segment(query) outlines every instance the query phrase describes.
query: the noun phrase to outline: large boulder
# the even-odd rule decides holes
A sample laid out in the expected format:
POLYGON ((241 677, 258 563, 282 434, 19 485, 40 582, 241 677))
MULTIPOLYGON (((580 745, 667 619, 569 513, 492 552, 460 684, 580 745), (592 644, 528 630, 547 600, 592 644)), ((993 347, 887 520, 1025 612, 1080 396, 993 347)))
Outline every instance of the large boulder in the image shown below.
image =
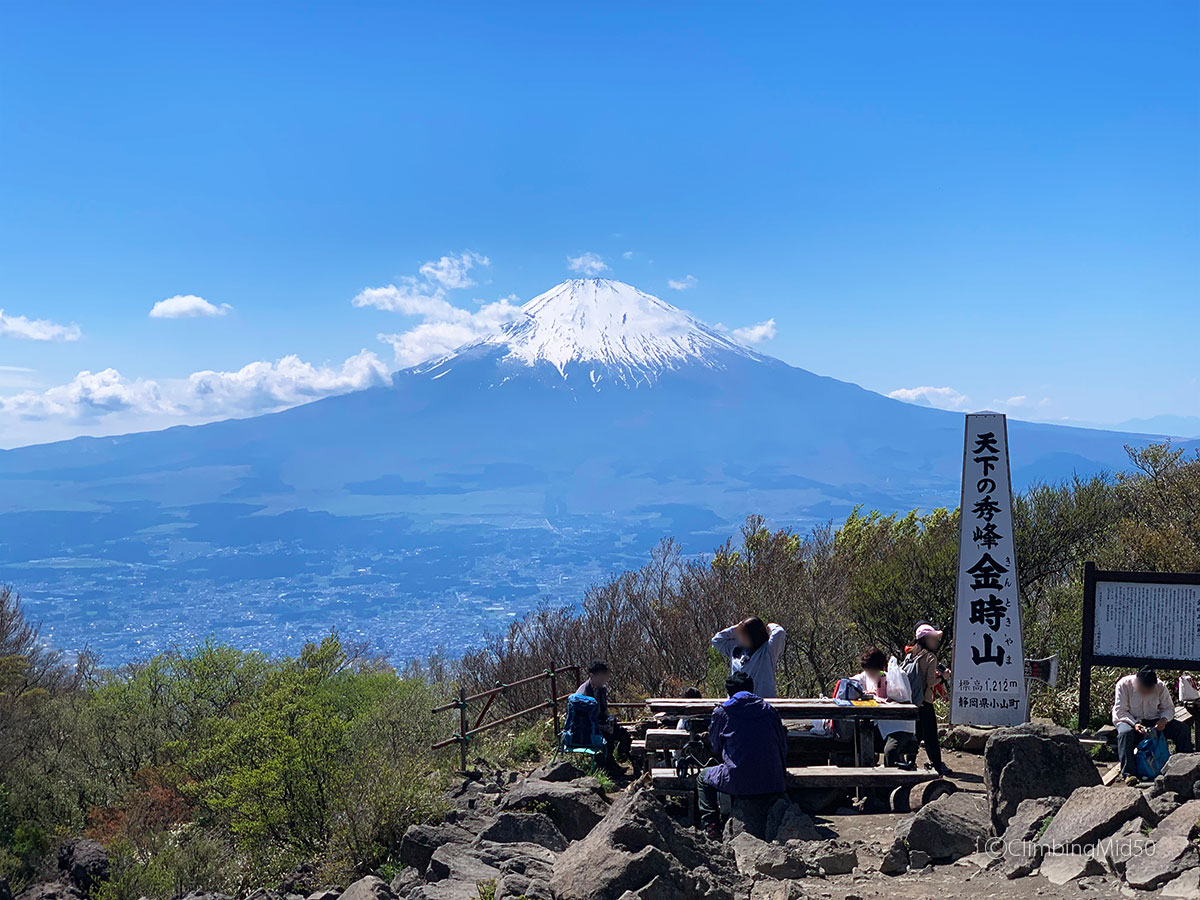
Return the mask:
POLYGON ((1191 838, 1196 831, 1200 820, 1200 800, 1189 800, 1161 819, 1153 831, 1151 837, 1156 840, 1173 835, 1191 838))
POLYGON ((1076 852, 1093 846, 1098 840, 1111 834, 1125 822, 1139 817, 1149 822, 1157 821, 1142 792, 1135 787, 1115 786, 1092 786, 1077 788, 1061 807, 1041 837, 1041 842, 1047 851, 1067 851, 1076 852))
POLYGON ((96 886, 107 879, 109 874, 109 859, 107 851, 103 845, 97 841, 85 838, 74 838, 63 842, 58 849, 58 868, 70 881, 84 893, 88 893, 96 886))
POLYGON ((1164 885, 1160 895, 1165 898, 1184 898, 1184 900, 1197 900, 1200 896, 1200 869, 1190 869, 1164 885))
POLYGON ((542 813, 533 813, 506 811, 499 814, 494 821, 481 831, 479 837, 484 840, 500 843, 511 843, 522 842, 538 844, 553 851, 561 851, 566 849, 567 841, 552 819, 542 813))
POLYGON ((1051 884, 1062 885, 1086 876, 1103 874, 1104 866, 1090 853, 1065 853, 1051 852, 1045 856, 1041 863, 1040 872, 1051 884))
POLYGON ((820 836, 811 818, 799 805, 785 797, 776 801, 768 811, 765 826, 765 840, 783 843, 793 840, 818 840, 820 836))
POLYGON ((983 796, 964 792, 956 792, 939 798, 925 806, 916 814, 898 824, 896 830, 897 839, 902 840, 910 855, 915 851, 922 851, 935 861, 952 861, 984 849, 991 834, 991 826, 987 801, 983 796))
POLYGON ((1175 879, 1184 873, 1200 865, 1200 851, 1188 839, 1176 836, 1169 836, 1151 844, 1152 852, 1145 852, 1131 857, 1126 864, 1125 879, 1131 887, 1142 890, 1150 890, 1175 879))
POLYGON ((1155 780, 1156 789, 1160 792, 1175 792, 1183 799, 1196 799, 1195 786, 1200 777, 1200 753, 1187 753, 1170 756, 1161 773, 1155 780))
POLYGON ((757 837, 747 830, 733 838, 729 845, 733 852, 738 873, 750 878, 797 879, 817 874, 817 870, 789 845, 781 848, 757 837))
POLYGON ((941 742, 945 748, 959 750, 964 752, 979 753, 983 752, 993 729, 967 725, 955 725, 948 730, 941 742))
POLYGON ((674 896, 702 896, 712 900, 723 900, 732 896, 731 884, 740 881, 730 853, 691 831, 680 827, 648 789, 635 787, 617 798, 601 821, 583 839, 575 841, 555 861, 550 886, 557 900, 617 900, 627 892, 648 900, 674 896), (646 893, 655 882, 654 897, 646 893))
POLYGON ((517 786, 506 795, 501 803, 501 810, 516 811, 541 812, 549 816, 567 840, 575 841, 585 837, 609 810, 609 803, 599 788, 588 784, 586 780, 574 782, 557 782, 529 779, 517 786))
POLYGON ((996 730, 988 739, 984 752, 984 779, 990 801, 991 822, 997 833, 1002 833, 1022 800, 1055 796, 1067 796, 1079 787, 1100 785, 1101 778, 1089 754, 1068 730, 1051 725, 1027 723, 1016 727, 996 730))
POLYGON ((425 872, 433 853, 440 847, 449 844, 468 844, 476 837, 465 829, 452 824, 417 824, 409 827, 403 835, 399 851, 399 861, 406 866, 410 866, 420 872, 425 872))
POLYGON ((562 760, 555 762, 551 762, 534 771, 531 777, 538 780, 557 782, 573 781, 586 777, 586 773, 569 760, 562 760))
POLYGON ((1122 875, 1130 858, 1145 851, 1151 842, 1145 833, 1148 827, 1142 818, 1136 817, 1124 823, 1111 835, 1097 841, 1092 853, 1098 860, 1102 861, 1109 871, 1117 875, 1122 875))
POLYGON ((1003 855, 1000 870, 1009 879, 1028 875, 1038 869, 1042 856, 1042 845, 1037 841, 1051 819, 1065 802, 1065 798, 1057 797, 1027 799, 1020 801, 1003 834, 1003 841, 994 850, 1003 855))
POLYGON ((376 876, 365 876, 351 884, 342 895, 342 900, 395 900, 395 896, 392 892, 387 882, 376 876))

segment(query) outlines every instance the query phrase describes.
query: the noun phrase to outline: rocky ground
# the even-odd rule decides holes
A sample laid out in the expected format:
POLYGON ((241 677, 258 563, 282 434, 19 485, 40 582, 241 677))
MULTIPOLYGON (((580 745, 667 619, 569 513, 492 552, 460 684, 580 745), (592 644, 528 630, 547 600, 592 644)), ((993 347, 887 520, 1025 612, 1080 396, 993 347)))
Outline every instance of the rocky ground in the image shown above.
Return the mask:
MULTIPOLYGON (((532 773, 475 773, 456 785, 446 819, 409 828, 400 851, 403 868, 390 882, 370 875, 346 887, 317 885, 308 872, 247 900, 805 900, 956 898, 1200 897, 1200 846, 1193 840, 1200 817, 1200 754, 1176 755, 1155 784, 1102 786, 1100 770, 1073 735, 1051 726, 1029 725, 980 736, 972 751, 946 754, 959 790, 907 815, 890 814, 877 803, 813 812, 790 799, 777 801, 763 822, 731 818, 723 841, 710 840, 688 823, 683 806, 657 798, 644 780, 627 782, 610 793, 569 763, 550 764, 532 773)), ((103 848, 85 840, 63 845, 58 882, 34 886, 15 900, 78 900, 105 875, 103 848)), ((185 900, 227 900, 215 894, 191 894, 185 900)))

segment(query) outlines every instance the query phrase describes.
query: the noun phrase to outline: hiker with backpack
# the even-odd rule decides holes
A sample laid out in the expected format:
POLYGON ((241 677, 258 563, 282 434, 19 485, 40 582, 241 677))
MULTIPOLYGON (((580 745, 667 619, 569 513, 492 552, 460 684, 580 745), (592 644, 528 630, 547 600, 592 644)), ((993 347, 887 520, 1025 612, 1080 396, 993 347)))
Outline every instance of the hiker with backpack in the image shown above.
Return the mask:
POLYGON ((726 793, 752 808, 749 818, 764 819, 770 806, 786 789, 787 737, 780 714, 755 692, 754 680, 744 670, 732 673, 724 683, 729 698, 713 710, 709 738, 714 756, 722 762, 702 770, 696 780, 701 821, 709 838, 720 839, 721 823, 718 793, 726 793))
POLYGON ((712 646, 722 654, 730 659, 731 674, 743 671, 752 679, 757 688, 757 696, 767 699, 777 697, 776 667, 783 654, 786 640, 786 630, 776 623, 766 624, 757 616, 744 619, 740 622, 717 633, 712 639, 712 646))
POLYGON ((1124 676, 1117 682, 1111 720, 1117 728, 1118 754, 1121 774, 1128 784, 1135 785, 1141 780, 1151 780, 1156 773, 1145 770, 1139 771, 1137 756, 1155 749, 1156 737, 1173 741, 1177 753, 1193 752, 1192 732, 1187 725, 1175 719, 1175 706, 1168 688, 1158 677, 1154 669, 1146 665, 1136 673, 1124 676))
MULTIPOLYGON (((882 720, 872 722, 875 736, 875 749, 877 753, 882 749, 885 765, 903 768, 913 768, 917 749, 915 734, 916 726, 914 722, 902 720, 882 720)), ((868 647, 860 656, 862 671, 850 680, 862 686, 862 699, 875 699, 879 702, 889 701, 887 673, 888 661, 883 651, 877 647, 868 647)))
POLYGON ((595 699, 598 707, 597 712, 598 728, 605 741, 603 759, 604 767, 614 773, 623 774, 623 770, 617 762, 617 753, 623 758, 628 758, 632 739, 628 731, 609 714, 607 685, 610 675, 610 668, 604 660, 594 660, 588 667, 588 678, 579 687, 575 693, 595 699))
POLYGON ((916 626, 914 642, 903 664, 912 683, 921 690, 913 692, 912 702, 918 704, 917 735, 923 745, 930 764, 940 775, 947 776, 952 772, 942 761, 937 729, 937 720, 934 706, 935 692, 940 686, 950 684, 951 670, 939 662, 936 655, 943 632, 934 628, 930 623, 922 621, 916 626))

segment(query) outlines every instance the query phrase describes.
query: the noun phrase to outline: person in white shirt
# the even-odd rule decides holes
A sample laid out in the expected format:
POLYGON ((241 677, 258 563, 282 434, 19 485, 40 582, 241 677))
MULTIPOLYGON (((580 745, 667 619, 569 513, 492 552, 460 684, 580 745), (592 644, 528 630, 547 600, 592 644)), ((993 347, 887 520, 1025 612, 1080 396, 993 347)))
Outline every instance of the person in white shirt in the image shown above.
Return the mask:
MULTIPOLYGON (((885 765, 911 769, 915 767, 914 762, 917 752, 916 721, 892 720, 881 720, 872 723, 876 736, 876 753, 882 748, 885 765)), ((865 698, 873 697, 880 702, 888 702, 885 667, 888 662, 883 651, 876 647, 870 647, 863 652, 860 658, 862 669, 854 678, 862 684, 865 698)))
POLYGON ((1190 729, 1174 718, 1174 704, 1167 686, 1158 680, 1155 669, 1144 667, 1135 674, 1130 674, 1117 681, 1111 719, 1118 730, 1118 753, 1123 777, 1136 780, 1134 751, 1141 739, 1156 730, 1173 742, 1177 753, 1193 752, 1193 744, 1190 729))
POLYGON ((736 624, 717 633, 712 639, 712 646, 731 661, 731 674, 743 671, 751 677, 756 687, 756 696, 766 699, 777 698, 776 669, 785 647, 786 630, 776 623, 765 624, 759 617, 749 617, 736 624))

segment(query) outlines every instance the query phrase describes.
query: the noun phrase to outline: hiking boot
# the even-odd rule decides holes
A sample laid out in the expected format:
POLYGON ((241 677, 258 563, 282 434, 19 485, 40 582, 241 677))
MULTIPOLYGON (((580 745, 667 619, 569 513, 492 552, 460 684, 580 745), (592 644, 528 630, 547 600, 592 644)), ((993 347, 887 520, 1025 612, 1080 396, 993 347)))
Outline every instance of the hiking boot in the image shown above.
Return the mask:
POLYGON ((1138 778, 1134 775, 1129 775, 1124 778, 1124 785, 1131 787, 1137 787, 1140 783, 1138 778))

